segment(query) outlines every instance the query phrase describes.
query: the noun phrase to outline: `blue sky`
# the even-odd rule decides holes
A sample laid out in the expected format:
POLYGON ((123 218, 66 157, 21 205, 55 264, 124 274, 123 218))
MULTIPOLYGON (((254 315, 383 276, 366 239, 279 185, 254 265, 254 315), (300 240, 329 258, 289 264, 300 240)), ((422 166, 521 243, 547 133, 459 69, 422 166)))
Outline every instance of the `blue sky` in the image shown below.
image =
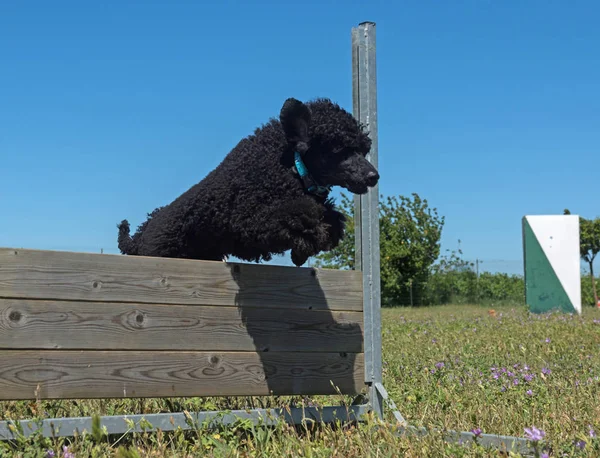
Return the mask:
POLYGON ((565 207, 586 217, 600 216, 600 60, 598 56, 600 3, 594 1, 512 0, 289 2, 115 1, 85 2, 57 1, 0 2, 0 246, 116 253, 116 224, 125 217, 136 227, 154 207, 167 203, 205 176, 239 140, 278 112, 285 98, 329 97, 351 110, 350 29, 364 20, 377 22, 379 133, 381 192, 385 195, 419 193, 446 218, 442 248, 455 249, 460 238, 466 259, 484 259, 483 267, 521 273, 521 217, 526 214, 561 213, 565 207))

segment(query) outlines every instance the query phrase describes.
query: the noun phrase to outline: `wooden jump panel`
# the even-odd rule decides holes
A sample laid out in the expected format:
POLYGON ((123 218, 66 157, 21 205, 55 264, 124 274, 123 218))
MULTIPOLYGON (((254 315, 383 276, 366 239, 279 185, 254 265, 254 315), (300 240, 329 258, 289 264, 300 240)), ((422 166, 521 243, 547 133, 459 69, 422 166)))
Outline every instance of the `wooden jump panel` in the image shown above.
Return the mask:
POLYGON ((362 272, 216 262, 176 259, 21 249, 0 248, 0 297, 7 298, 167 304, 282 308, 286 309, 363 311, 362 272))
POLYGON ((87 351, 6 351, 0 352, 0 400, 45 399, 121 398, 132 397, 169 397, 204 396, 227 396, 336 394, 333 384, 343 393, 358 394, 363 386, 364 361, 363 354, 320 353, 317 359, 315 353, 281 353, 275 352, 257 353, 241 352, 221 353, 217 352, 87 351))
POLYGON ((0 349, 76 349, 99 350, 184 350, 223 351, 276 351, 353 352, 363 352, 363 312, 340 312, 324 310, 297 310, 224 307, 220 306, 201 306, 195 307, 172 305, 7 299, 0 299, 0 349))
POLYGON ((364 386, 362 279, 360 272, 143 257, 0 248, 0 400, 204 396, 305 395, 344 393, 357 394, 364 386))

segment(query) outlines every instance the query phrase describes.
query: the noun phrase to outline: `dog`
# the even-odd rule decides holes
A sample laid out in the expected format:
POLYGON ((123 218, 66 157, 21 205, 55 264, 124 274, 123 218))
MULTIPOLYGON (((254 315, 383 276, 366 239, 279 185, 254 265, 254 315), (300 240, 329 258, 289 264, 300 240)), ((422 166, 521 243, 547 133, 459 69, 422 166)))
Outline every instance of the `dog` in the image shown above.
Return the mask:
POLYGON ((344 235, 346 217, 336 209, 330 193, 332 187, 339 186, 355 194, 363 194, 379 183, 379 171, 365 158, 371 147, 371 141, 364 127, 350 113, 328 99, 320 98, 305 103, 290 97, 283 104, 278 119, 273 118, 238 143, 213 171, 169 204, 154 209, 131 237, 129 222, 125 219, 118 224, 118 248, 123 255, 147 256, 222 261, 231 256, 250 262, 270 261, 272 257, 290 251, 293 264, 300 267, 311 257, 336 247, 344 235))

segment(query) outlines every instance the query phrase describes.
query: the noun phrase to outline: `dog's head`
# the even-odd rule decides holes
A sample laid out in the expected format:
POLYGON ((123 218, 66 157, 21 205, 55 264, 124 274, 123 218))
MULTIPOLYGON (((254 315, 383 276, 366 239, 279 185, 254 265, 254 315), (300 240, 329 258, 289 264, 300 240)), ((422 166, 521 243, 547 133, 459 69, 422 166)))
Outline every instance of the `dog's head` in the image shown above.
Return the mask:
POLYGON ((327 99, 319 99, 305 104, 291 97, 285 101, 280 114, 280 120, 288 142, 295 150, 300 152, 304 163, 311 176, 322 186, 340 186, 355 194, 363 194, 378 183, 379 177, 378 171, 365 157, 371 147, 371 140, 358 122, 351 114, 327 99))

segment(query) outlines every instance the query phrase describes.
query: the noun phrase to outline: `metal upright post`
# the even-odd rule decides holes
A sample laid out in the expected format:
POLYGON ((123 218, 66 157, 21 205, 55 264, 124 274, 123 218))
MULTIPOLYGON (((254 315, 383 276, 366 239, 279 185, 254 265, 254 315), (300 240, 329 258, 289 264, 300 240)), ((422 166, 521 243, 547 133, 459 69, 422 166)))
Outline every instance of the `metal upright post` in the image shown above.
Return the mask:
MULTIPOLYGON (((378 185, 369 190, 367 194, 355 197, 355 222, 356 234, 355 257, 355 269, 363 271, 365 338, 365 382, 370 385, 369 402, 374 412, 382 419, 383 413, 382 379, 380 271, 379 228, 379 194, 378 185)), ((353 93, 353 114, 366 128, 372 141, 372 147, 367 158, 376 168, 378 164, 377 99, 376 64, 376 31, 374 22, 364 22, 352 29, 353 93)))

